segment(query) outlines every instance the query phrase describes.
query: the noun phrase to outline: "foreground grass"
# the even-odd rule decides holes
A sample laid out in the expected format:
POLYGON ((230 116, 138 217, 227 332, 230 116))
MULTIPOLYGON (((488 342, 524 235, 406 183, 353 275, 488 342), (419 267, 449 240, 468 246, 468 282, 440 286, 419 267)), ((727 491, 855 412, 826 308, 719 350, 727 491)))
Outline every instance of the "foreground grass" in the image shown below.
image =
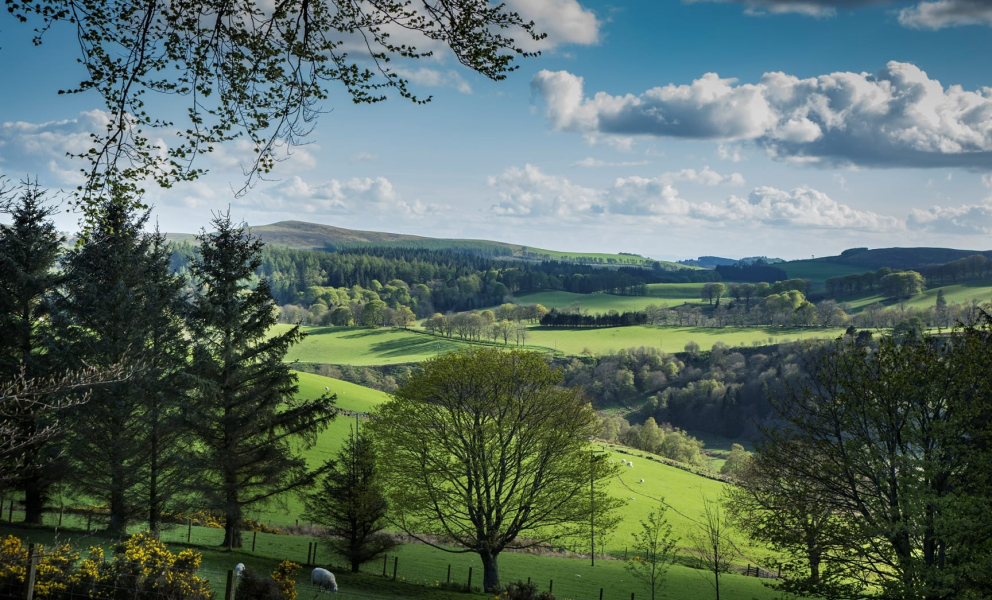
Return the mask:
MULTIPOLYGON (((482 565, 477 555, 464 553, 453 554, 420 544, 405 544, 385 560, 367 564, 361 574, 353 574, 340 567, 340 562, 320 548, 315 564, 333 569, 343 597, 397 597, 427 600, 477 600, 492 597, 488 594, 455 592, 443 588, 450 567, 452 581, 465 584, 472 568, 472 587, 481 587, 482 565), (387 577, 382 577, 383 561, 387 567, 387 577), (396 559, 396 581, 391 580, 396 559)), ((505 552, 500 557, 501 582, 531 579, 541 591, 552 587, 556 597, 571 600, 597 600, 602 587, 604 600, 645 599, 651 597, 647 586, 624 571, 624 560, 600 559, 592 567, 588 558, 572 558, 505 552)), ((240 562, 262 574, 269 574, 282 559, 305 563, 309 543, 315 538, 258 534, 255 553, 251 551, 251 533, 246 536, 246 548, 229 552, 217 547, 223 537, 222 530, 194 528, 190 543, 185 542, 186 528, 163 531, 162 539, 174 550, 191 546, 203 554, 203 562, 199 574, 207 579, 217 598, 223 594, 228 570, 240 562)), ((102 536, 68 528, 58 532, 50 528, 26 528, 2 524, 0 535, 13 534, 26 543, 42 543, 49 547, 57 541, 68 541, 77 547, 101 546, 108 555, 115 541, 102 536)), ((704 600, 714 597, 712 576, 702 571, 675 564, 661 590, 661 598, 704 600)), ((721 575, 721 597, 730 600, 773 599, 774 592, 762 584, 767 581, 735 574, 721 575)), ((300 598, 316 593, 308 583, 310 566, 305 566, 296 576, 300 598)))

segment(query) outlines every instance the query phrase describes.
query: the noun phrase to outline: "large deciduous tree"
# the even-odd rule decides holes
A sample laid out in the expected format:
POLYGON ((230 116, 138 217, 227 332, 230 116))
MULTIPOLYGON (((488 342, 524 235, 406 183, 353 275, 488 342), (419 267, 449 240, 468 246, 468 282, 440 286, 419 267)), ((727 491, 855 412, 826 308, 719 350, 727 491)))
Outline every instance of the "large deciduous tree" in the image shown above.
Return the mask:
POLYGON ((65 92, 99 94, 110 116, 104 131, 94 131, 94 148, 78 155, 89 162, 81 193, 83 208, 95 209, 107 185, 131 184, 153 177, 161 186, 195 178, 204 172, 196 159, 226 141, 245 138, 255 151, 248 182, 273 168, 280 145, 293 145, 310 132, 333 83, 342 86, 346 98, 358 103, 377 103, 391 92, 417 103, 427 102, 410 93, 401 63, 449 50, 461 64, 493 80, 504 79, 518 56, 530 56, 508 33, 517 32, 529 41, 544 38, 517 14, 487 0, 364 0, 345 2, 278 0, 274 2, 193 0, 184 2, 119 0, 6 0, 7 10, 21 21, 36 23, 36 43, 41 43, 48 32, 63 36, 62 23, 75 30, 86 77, 65 92), (157 98, 145 104, 150 92, 186 103, 173 113, 174 100, 161 105, 157 98), (165 134, 171 142, 163 150, 158 136, 165 134))
POLYGON ((444 355, 428 361, 377 411, 370 425, 387 475, 389 495, 400 528, 433 544, 435 540, 422 534, 440 535, 449 546, 437 546, 449 551, 478 553, 483 563, 485 590, 499 587, 498 555, 505 549, 529 547, 564 536, 588 533, 592 514, 598 533, 615 525, 615 509, 620 502, 606 494, 606 481, 615 471, 601 456, 588 453, 588 440, 596 434, 597 418, 579 389, 558 387, 562 377, 539 353, 480 349, 444 355))
POLYGON ((241 528, 244 510, 312 482, 316 474, 299 451, 310 447, 335 414, 334 397, 326 395, 310 400, 296 400, 297 379, 284 359, 289 348, 303 337, 298 325, 283 333, 268 335, 276 320, 276 306, 266 279, 251 284, 260 262, 262 243, 232 222, 229 215, 220 215, 213 220, 215 231, 199 235, 200 248, 189 268, 198 289, 191 304, 188 321, 193 346, 190 372, 196 393, 186 412, 188 425, 201 450, 198 462, 202 476, 193 484, 209 508, 222 511, 225 517, 224 547, 241 548, 241 528))
MULTIPOLYGON (((883 598, 930 599, 981 597, 991 586, 992 527, 989 523, 992 453, 992 389, 988 375, 989 330, 987 325, 941 337, 883 338, 876 343, 847 339, 838 341, 810 360, 808 382, 788 398, 772 399, 783 426, 766 432, 758 446, 758 462, 775 477, 757 486, 751 500, 768 504, 755 510, 787 510, 790 517, 816 516, 831 528, 826 543, 793 547, 816 559, 834 575, 829 581, 810 571, 806 592, 837 597, 876 595, 883 598)), ((784 549, 802 540, 785 540, 784 549)))
MULTIPOLYGON (((0 189, 0 212, 10 214, 10 225, 0 225, 0 383, 12 384, 16 380, 33 380, 45 377, 53 371, 52 356, 45 351, 49 341, 48 297, 60 280, 55 268, 63 240, 51 219, 56 208, 45 200, 45 191, 27 182, 18 190, 8 188, 0 189)), ((11 411, 7 417, 12 428, 16 422, 18 436, 33 443, 20 444, 17 457, 0 455, 0 460, 15 460, 18 464, 16 485, 25 491, 25 522, 41 524, 46 495, 56 473, 52 469, 51 436, 38 436, 38 432, 47 428, 45 403, 21 403, 18 411, 11 411)))

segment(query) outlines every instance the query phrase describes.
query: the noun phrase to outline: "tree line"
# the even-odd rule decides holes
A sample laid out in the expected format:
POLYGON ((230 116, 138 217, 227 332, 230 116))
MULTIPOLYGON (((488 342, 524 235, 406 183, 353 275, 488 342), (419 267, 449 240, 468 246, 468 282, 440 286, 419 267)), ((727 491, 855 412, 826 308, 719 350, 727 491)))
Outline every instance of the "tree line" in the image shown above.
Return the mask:
MULTIPOLYGON (((293 304, 309 309, 315 299, 314 288, 351 288, 355 286, 366 289, 402 281, 411 295, 408 305, 420 319, 436 312, 460 311, 499 304, 514 294, 544 291, 565 291, 582 294, 604 292, 619 295, 647 295, 649 283, 710 281, 720 276, 711 271, 688 269, 673 271, 661 268, 631 267, 607 268, 560 261, 531 262, 506 260, 462 251, 400 246, 358 245, 327 251, 264 247, 258 275, 270 280, 274 297, 280 305, 293 304)), ((176 243, 173 266, 181 270, 189 261, 192 248, 189 244, 176 243)))
POLYGON ((172 269, 172 253, 161 232, 144 232, 149 213, 136 210, 132 202, 105 199, 90 230, 69 248, 50 220, 56 208, 35 185, 26 185, 3 199, 3 208, 12 222, 0 230, 0 382, 22 381, 37 394, 38 384, 91 370, 124 370, 121 377, 52 389, 51 399, 86 391, 84 399, 53 411, 52 403, 24 402, 32 393, 16 387, 1 398, 3 422, 22 435, 25 443, 0 455, 0 485, 24 491, 27 523, 42 524, 44 509, 56 484, 69 485, 74 493, 108 507, 110 533, 122 536, 128 525, 141 520, 156 532, 170 513, 195 507, 223 514, 227 547, 240 547, 244 511, 277 495, 310 484, 326 467, 310 468, 297 451, 311 446, 336 413, 332 395, 307 400, 295 399, 296 377, 282 361, 289 347, 303 337, 298 328, 273 337, 267 333, 276 320, 275 305, 267 279, 255 279, 263 246, 225 214, 214 218, 212 231, 202 233, 183 276, 172 269), (57 435, 37 436, 35 431, 52 425, 57 435))
POLYGON ((868 271, 861 274, 851 274, 829 278, 825 282, 827 295, 836 296, 847 294, 856 294, 865 291, 873 291, 877 288, 886 298, 893 299, 907 298, 920 293, 926 289, 924 278, 919 272, 908 270, 904 271, 883 267, 875 271, 868 271))

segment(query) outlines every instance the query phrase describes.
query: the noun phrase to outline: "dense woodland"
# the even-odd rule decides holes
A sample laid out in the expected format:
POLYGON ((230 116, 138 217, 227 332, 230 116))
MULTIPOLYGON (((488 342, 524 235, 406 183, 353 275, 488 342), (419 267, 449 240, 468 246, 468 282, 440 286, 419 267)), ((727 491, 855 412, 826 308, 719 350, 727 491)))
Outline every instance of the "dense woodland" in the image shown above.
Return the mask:
MULTIPOLYGON (((646 295, 648 283, 711 281, 719 277, 714 272, 695 269, 669 270, 654 262, 655 268, 624 266, 607 268, 557 261, 534 262, 493 258, 471 252, 413 247, 378 245, 346 245, 333 251, 299 250, 267 246, 262 251, 262 262, 257 274, 270 280, 275 300, 282 305, 294 305, 309 309, 314 303, 322 303, 329 307, 371 301, 371 294, 363 294, 355 288, 380 293, 385 285, 393 287, 377 298, 394 310, 403 304, 420 319, 436 312, 458 311, 499 304, 516 293, 560 290, 578 293, 604 292, 620 295, 646 295), (343 288, 356 291, 346 300, 336 292, 343 288)), ((190 260, 193 248, 189 244, 177 243, 172 265, 181 271, 190 260)))

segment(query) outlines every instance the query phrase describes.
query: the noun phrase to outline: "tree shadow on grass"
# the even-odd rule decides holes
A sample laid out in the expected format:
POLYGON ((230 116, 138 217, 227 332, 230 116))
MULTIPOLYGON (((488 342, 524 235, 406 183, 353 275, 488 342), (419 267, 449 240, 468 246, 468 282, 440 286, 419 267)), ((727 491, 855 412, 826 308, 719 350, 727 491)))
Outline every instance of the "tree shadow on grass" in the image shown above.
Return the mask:
POLYGON ((389 358, 401 356, 431 354, 438 353, 442 354, 450 351, 464 348, 464 344, 450 340, 439 340, 438 338, 422 336, 410 336, 371 344, 370 349, 375 355, 389 358))

